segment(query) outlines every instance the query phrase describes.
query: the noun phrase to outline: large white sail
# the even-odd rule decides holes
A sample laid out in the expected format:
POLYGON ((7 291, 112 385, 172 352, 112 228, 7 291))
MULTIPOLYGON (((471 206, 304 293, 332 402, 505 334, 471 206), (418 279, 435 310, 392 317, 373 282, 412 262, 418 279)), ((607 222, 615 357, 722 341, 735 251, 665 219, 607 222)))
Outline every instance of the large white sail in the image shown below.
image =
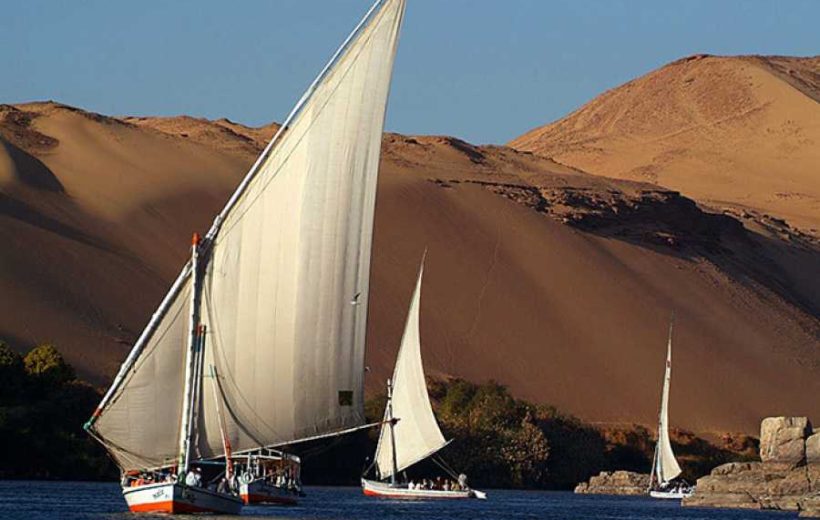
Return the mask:
MULTIPOLYGON (((282 444, 330 433, 363 424, 363 372, 371 242, 381 138, 393 63, 404 10, 404 0, 379 0, 297 107, 292 117, 258 160, 206 238, 200 317, 206 331, 203 374, 219 373, 218 388, 226 431, 235 452, 282 444)), ((90 424, 90 431, 104 442, 125 469, 161 466, 178 453, 187 320, 190 311, 186 295, 172 294, 173 305, 163 307, 152 339, 135 348, 136 360, 129 360, 90 424)), ((224 455, 214 394, 203 392, 197 407, 193 457, 206 458, 224 455)))
MULTIPOLYGON (((392 416, 400 420, 392 427, 395 444, 397 471, 401 471, 438 451, 447 444, 440 430, 432 410, 427 390, 421 355, 419 319, 420 307, 420 295, 423 271, 422 263, 409 311, 397 359, 392 381, 392 416)), ((377 469, 382 479, 389 478, 393 473, 393 444, 391 440, 390 427, 386 425, 381 430, 375 457, 377 469)))
POLYGON ((681 474, 681 469, 677 461, 673 452, 669 435, 668 414, 668 406, 671 377, 672 342, 672 324, 670 324, 668 343, 668 348, 661 404, 659 416, 658 434, 653 471, 660 484, 665 484, 681 474))

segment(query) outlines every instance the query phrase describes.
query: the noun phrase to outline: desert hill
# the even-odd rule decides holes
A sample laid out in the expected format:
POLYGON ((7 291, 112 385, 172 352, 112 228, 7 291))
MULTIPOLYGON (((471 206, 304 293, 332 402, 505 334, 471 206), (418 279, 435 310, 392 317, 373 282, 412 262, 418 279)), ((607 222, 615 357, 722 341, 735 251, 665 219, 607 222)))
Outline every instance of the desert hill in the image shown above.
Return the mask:
MULTIPOLYGON (((368 391, 379 391, 392 368, 421 252, 429 247, 422 307, 423 356, 430 373, 476 380, 497 379, 523 398, 556 406, 590 420, 655 423, 670 310, 677 314, 672 424, 695 431, 755 431, 761 416, 775 414, 820 415, 816 396, 820 390, 820 333, 816 242, 776 221, 749 214, 737 217, 712 212, 676 192, 652 184, 594 176, 531 153, 495 146, 476 147, 452 137, 385 135, 377 205, 368 336, 368 391)), ((252 129, 220 119, 107 117, 51 102, 0 107, 0 295, 0 337, 21 350, 39 342, 54 342, 84 374, 102 383, 112 376, 186 258, 191 231, 205 231, 276 126, 252 129)))
POLYGON ((717 207, 774 216, 816 236, 820 233, 820 56, 801 58, 771 56, 724 57, 699 55, 681 59, 600 95, 570 115, 518 137, 509 144, 517 149, 535 152, 595 174, 649 182, 680 191, 685 195, 717 207))

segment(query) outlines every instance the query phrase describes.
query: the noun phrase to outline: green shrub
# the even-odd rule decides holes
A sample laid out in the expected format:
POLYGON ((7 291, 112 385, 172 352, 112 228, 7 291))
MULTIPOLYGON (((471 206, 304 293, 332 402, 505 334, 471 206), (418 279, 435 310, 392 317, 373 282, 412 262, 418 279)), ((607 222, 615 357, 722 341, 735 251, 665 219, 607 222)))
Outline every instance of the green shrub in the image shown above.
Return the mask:
POLYGON ((99 402, 101 396, 92 386, 77 380, 73 369, 53 346, 45 345, 34 348, 23 358, 0 341, 0 441, 0 478, 97 479, 116 479, 116 469, 101 446, 83 431, 81 426, 99 402))
POLYGON ((35 382, 48 388, 54 388, 69 382, 75 379, 76 375, 73 368, 67 363, 57 349, 47 343, 34 348, 24 357, 24 363, 26 371, 35 382))

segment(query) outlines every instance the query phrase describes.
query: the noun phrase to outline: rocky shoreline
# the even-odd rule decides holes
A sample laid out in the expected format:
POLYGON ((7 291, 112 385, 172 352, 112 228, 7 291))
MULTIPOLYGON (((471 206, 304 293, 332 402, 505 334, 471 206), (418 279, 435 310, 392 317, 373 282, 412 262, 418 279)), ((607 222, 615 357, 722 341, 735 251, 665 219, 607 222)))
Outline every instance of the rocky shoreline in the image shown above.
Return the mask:
POLYGON ((646 495, 649 485, 650 476, 646 474, 620 470, 621 471, 602 471, 599 475, 591 477, 589 481, 580 483, 575 487, 574 492, 578 494, 596 494, 619 495, 646 495))
POLYGON ((714 468, 710 475, 698 479, 695 493, 682 501, 684 506, 701 507, 760 509, 799 511, 801 517, 820 518, 820 429, 813 429, 807 417, 771 417, 763 420, 761 426, 760 449, 760 462, 727 463, 714 468))

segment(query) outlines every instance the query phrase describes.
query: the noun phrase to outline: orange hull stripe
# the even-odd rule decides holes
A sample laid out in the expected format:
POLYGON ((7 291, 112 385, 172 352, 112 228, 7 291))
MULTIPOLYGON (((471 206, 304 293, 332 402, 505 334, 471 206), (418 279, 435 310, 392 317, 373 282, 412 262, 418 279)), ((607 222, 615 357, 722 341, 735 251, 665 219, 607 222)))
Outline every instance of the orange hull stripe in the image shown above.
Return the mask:
POLYGON ((141 513, 197 513, 214 512, 211 510, 184 503, 171 501, 164 501, 162 502, 157 502, 138 504, 129 506, 130 512, 141 513))

